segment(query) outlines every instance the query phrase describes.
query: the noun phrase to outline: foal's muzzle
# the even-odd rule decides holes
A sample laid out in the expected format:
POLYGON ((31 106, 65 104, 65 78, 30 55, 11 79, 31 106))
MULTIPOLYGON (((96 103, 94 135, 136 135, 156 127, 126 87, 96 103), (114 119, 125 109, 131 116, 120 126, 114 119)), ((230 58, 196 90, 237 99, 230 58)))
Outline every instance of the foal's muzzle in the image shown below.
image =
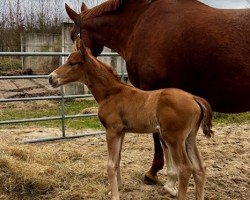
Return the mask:
POLYGON ((58 87, 59 85, 57 78, 54 78, 56 77, 52 74, 51 73, 48 77, 49 82, 52 87, 58 87))

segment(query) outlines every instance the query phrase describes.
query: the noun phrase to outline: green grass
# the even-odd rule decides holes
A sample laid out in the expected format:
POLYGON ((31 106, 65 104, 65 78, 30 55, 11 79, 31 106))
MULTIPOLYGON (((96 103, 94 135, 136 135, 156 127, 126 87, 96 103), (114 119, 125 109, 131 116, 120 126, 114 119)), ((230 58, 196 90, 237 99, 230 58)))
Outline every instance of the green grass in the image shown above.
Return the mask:
POLYGON ((245 112, 247 113, 233 114, 228 114, 218 113, 214 113, 214 117, 213 122, 216 124, 233 124, 231 123, 238 124, 243 124, 247 123, 250 124, 250 112, 245 112))
MULTIPOLYGON (((60 115, 60 103, 56 101, 37 101, 33 102, 11 103, 0 104, 0 121, 7 120, 23 119, 56 116, 60 115)), ((97 117, 86 117, 88 118, 83 118, 69 119, 65 120, 66 128, 77 130, 88 129, 103 129, 97 117)), ((236 124, 250 123, 250 112, 239 114, 225 114, 215 113, 213 121, 215 125, 220 124, 224 125, 233 123, 236 124)), ((91 107, 97 107, 97 103, 91 99, 86 99, 84 100, 73 100, 65 102, 65 115, 73 115, 81 113, 83 109, 91 107)), ((61 127, 61 120, 54 121, 34 122, 25 123, 19 124, 14 124, 14 126, 29 126, 56 127, 61 127)), ((13 127, 13 123, 12 125, 1 125, 0 128, 4 128, 13 127)))
MULTIPOLYGON (((60 103, 53 101, 47 101, 42 103, 38 102, 27 102, 15 104, 11 103, 6 103, 2 109, 0 113, 0 121, 7 120, 25 119, 32 118, 48 117, 55 116, 60 116, 60 103)), ((67 119, 65 121, 66 128, 75 129, 75 130, 86 129, 90 128, 91 129, 101 129, 102 127, 97 117, 89 117, 85 118, 67 119)), ((91 107, 96 107, 97 105, 94 100, 75 100, 71 101, 65 101, 65 115, 74 115, 79 114, 83 109, 91 107)), ((51 127, 61 127, 61 120, 52 120, 54 121, 32 122, 25 123, 25 124, 34 126, 51 127)), ((13 125, 4 125, 0 127, 1 128, 6 128, 9 126, 14 126, 13 125)), ((20 124, 15 124, 15 126, 23 126, 24 123, 20 124)))
POLYGON ((13 70, 22 69, 22 62, 21 58, 5 57, 3 58, 1 58, 0 61, 0 71, 4 71, 13 70))

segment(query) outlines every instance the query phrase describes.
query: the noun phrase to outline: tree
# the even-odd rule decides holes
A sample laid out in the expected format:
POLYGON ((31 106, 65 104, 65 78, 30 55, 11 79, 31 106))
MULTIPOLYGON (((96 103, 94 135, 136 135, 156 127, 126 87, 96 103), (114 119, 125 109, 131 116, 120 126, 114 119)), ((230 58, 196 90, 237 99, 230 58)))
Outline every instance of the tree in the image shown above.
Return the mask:
POLYGON ((105 1, 106 0, 85 0, 82 2, 85 2, 88 6, 92 7, 97 5, 105 1))
POLYGON ((247 7, 250 8, 250 0, 246 0, 247 4, 247 7))
POLYGON ((8 51, 6 50, 15 51, 19 51, 21 45, 20 41, 20 37, 21 33, 28 32, 41 32, 60 33, 61 29, 61 23, 66 17, 66 13, 63 17, 64 9, 63 2, 60 0, 36 0, 38 1, 31 0, 27 1, 13 0, 0 0, 0 47, 1 51, 8 51))

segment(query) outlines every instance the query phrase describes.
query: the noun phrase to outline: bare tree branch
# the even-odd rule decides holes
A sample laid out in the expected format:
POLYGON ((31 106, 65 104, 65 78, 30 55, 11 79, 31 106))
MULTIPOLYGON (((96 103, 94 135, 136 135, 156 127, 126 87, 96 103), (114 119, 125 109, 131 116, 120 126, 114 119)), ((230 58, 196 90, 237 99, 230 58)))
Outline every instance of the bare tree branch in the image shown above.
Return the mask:
POLYGON ((250 0, 246 0, 247 4, 247 7, 250 8, 250 0))

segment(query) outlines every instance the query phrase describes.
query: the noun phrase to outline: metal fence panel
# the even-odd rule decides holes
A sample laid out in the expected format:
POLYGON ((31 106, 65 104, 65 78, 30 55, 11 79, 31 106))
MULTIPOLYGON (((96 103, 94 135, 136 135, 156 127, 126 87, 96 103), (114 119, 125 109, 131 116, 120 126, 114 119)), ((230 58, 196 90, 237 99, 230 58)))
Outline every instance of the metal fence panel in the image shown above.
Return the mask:
MULTIPOLYGON (((65 129, 64 120, 67 119, 77 118, 84 117, 88 117, 97 116, 97 114, 96 113, 92 114, 74 115, 65 115, 64 110, 64 105, 65 99, 86 98, 92 97, 92 95, 91 94, 79 95, 66 95, 64 96, 63 90, 63 86, 61 86, 61 96, 50 96, 42 97, 22 98, 0 99, 0 103, 15 102, 27 101, 50 100, 60 100, 61 102, 61 114, 60 116, 56 116, 37 118, 22 119, 16 120, 12 120, 0 121, 0 125, 7 124, 24 123, 29 122, 33 122, 53 120, 61 120, 62 124, 62 135, 61 137, 49 138, 45 138, 28 141, 24 142, 26 143, 43 142, 48 141, 52 141, 64 139, 69 139, 74 138, 85 137, 103 134, 104 132, 100 132, 89 134, 83 134, 70 136, 66 136, 65 129)), ((0 52, 0 56, 59 56, 64 57, 62 56, 67 56, 71 53, 51 52, 0 52)), ((0 80, 19 79, 44 79, 48 78, 48 75, 21 75, 19 76, 0 76, 0 80)), ((104 53, 99 56, 119 56, 119 54, 110 52, 112 53, 104 53)), ((123 70, 121 74, 117 74, 122 77, 122 78, 127 77, 127 73, 123 73, 123 70)))

